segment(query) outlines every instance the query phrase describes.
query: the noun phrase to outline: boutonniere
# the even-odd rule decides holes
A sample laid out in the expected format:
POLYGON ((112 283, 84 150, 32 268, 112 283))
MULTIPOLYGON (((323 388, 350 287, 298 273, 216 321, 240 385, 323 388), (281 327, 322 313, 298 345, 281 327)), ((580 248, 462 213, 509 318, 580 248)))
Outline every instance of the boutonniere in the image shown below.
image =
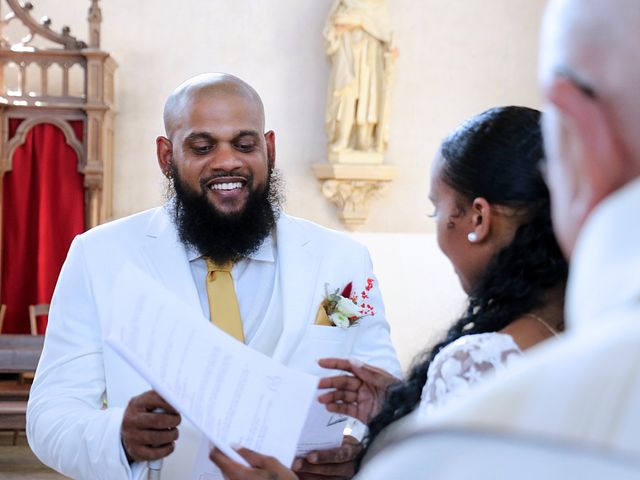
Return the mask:
POLYGON ((321 305, 330 323, 341 328, 345 329, 357 324, 361 318, 375 315, 374 307, 368 303, 369 293, 373 287, 374 283, 374 279, 368 278, 366 285, 359 296, 352 292, 353 286, 351 281, 340 292, 340 288, 330 293, 328 284, 325 284, 325 297, 321 305))

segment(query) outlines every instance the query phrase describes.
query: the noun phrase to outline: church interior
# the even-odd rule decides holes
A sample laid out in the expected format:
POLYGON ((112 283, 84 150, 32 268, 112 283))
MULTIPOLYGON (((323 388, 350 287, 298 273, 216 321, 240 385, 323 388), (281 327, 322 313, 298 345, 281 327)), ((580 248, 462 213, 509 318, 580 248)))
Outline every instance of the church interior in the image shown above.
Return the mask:
MULTIPOLYGON (((405 371, 425 344, 435 342, 464 307, 465 295, 449 262, 438 248, 429 198, 430 167, 442 138, 464 119, 497 105, 541 107, 536 74, 539 28, 546 0, 493 0, 489 2, 454 2, 443 0, 388 0, 388 11, 377 26, 386 30, 381 70, 380 109, 371 146, 333 145, 327 125, 332 93, 338 88, 327 33, 336 3, 332 0, 191 0, 179 3, 169 1, 93 0, 1 0, 0 5, 0 255, 0 347, 11 337, 22 336, 20 352, 41 349, 53 287, 73 237, 90 228, 164 203, 168 186, 156 161, 156 137, 163 134, 163 104, 173 89, 187 79, 203 72, 229 72, 252 84, 264 102, 267 129, 276 132, 276 166, 285 181, 285 212, 348 234, 368 247, 383 294, 393 342, 405 371)), ((24 432, 24 405, 33 371, 0 350, 0 381, 9 386, 0 391, 0 478, 50 479, 65 478, 40 465, 28 449, 24 432)))

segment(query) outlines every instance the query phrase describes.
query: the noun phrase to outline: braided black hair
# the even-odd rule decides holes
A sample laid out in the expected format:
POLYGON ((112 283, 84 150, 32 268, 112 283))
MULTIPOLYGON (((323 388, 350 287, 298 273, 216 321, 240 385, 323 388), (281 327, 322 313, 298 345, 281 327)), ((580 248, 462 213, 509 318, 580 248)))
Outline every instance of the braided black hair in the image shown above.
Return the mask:
POLYGON ((465 313, 448 331, 443 340, 417 357, 406 379, 390 387, 382 409, 369 423, 369 434, 365 439, 362 457, 375 438, 386 426, 413 411, 420 401, 430 363, 443 348, 464 335, 499 331, 524 314, 543 305, 546 293, 566 282, 568 267, 554 236, 551 223, 549 193, 537 166, 544 155, 540 125, 540 112, 529 108, 512 106, 491 109, 476 116, 463 124, 443 141, 440 152, 443 159, 441 179, 468 201, 482 197, 492 204, 524 209, 527 213, 527 220, 519 226, 511 243, 492 258, 488 267, 470 295, 465 313))

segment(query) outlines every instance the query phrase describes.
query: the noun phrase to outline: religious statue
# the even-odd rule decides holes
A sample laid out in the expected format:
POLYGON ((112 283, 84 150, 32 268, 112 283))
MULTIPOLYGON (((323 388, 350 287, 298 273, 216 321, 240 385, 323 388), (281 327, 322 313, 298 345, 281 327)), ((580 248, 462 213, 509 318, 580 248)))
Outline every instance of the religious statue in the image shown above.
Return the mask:
POLYGON ((336 0, 330 11, 324 32, 327 54, 331 57, 332 67, 327 101, 326 122, 330 155, 334 162, 341 163, 340 156, 353 158, 352 152, 371 152, 382 161, 382 153, 386 150, 390 87, 397 51, 393 44, 387 4, 386 0, 336 0))

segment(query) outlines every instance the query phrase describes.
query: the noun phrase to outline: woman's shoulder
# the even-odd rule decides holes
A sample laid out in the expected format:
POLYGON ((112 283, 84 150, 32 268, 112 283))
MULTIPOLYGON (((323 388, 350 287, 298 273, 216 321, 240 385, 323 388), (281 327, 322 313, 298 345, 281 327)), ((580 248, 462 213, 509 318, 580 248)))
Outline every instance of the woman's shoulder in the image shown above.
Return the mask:
POLYGON ((422 408, 430 408, 440 405, 453 397, 463 396, 471 385, 479 382, 498 371, 503 369, 522 356, 522 352, 511 336, 507 334, 497 332, 464 335, 440 350, 431 363, 428 370, 427 380, 422 393, 422 408))
POLYGON ((506 333, 496 332, 490 332, 486 333, 481 333, 464 335, 459 338, 445 347, 439 352, 434 361, 440 356, 445 357, 452 354, 458 353, 475 354, 482 353, 490 356, 497 353, 507 351, 513 351, 520 352, 518 345, 512 336, 506 333))
POLYGON ((522 352, 513 338, 508 334, 497 332, 470 334, 462 336, 442 349, 435 357, 429 368, 429 376, 446 376, 454 371, 456 375, 464 375, 469 373, 495 369, 506 365, 513 359, 521 356, 522 352))

